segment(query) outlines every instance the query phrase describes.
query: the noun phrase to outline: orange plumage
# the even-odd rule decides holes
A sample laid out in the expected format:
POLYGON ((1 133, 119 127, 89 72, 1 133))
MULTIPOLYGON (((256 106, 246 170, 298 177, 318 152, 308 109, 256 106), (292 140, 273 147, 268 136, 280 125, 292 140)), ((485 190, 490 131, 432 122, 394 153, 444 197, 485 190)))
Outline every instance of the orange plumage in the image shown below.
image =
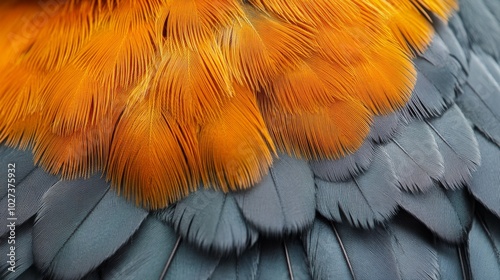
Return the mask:
POLYGON ((0 4, 0 102, 0 140, 13 146, 32 147, 36 162, 49 171, 67 178, 88 177, 94 172, 103 171, 114 187, 143 206, 154 209, 164 207, 193 191, 201 183, 227 191, 247 188, 258 182, 267 171, 278 151, 309 159, 341 157, 358 149, 369 131, 372 115, 390 113, 405 105, 415 82, 415 72, 411 60, 415 53, 422 52, 429 42, 433 32, 428 11, 446 19, 456 7, 455 0, 252 0, 244 3, 238 0, 69 0, 48 8, 36 1, 9 0, 0 4))

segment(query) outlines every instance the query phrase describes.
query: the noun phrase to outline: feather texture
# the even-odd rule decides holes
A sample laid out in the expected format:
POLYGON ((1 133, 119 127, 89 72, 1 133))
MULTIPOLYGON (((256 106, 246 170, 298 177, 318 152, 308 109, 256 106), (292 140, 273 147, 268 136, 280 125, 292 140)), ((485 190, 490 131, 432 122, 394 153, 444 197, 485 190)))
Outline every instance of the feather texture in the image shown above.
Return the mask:
POLYGON ((380 147, 376 153, 374 161, 367 172, 346 182, 340 182, 330 183, 316 178, 317 191, 316 206, 319 213, 328 219, 340 222, 347 222, 356 227, 368 228, 372 228, 377 224, 387 220, 396 213, 397 206, 400 201, 401 194, 399 190, 396 186, 396 178, 393 170, 393 166, 384 148, 380 147))
POLYGON ((461 212, 470 213, 471 206, 463 190, 453 191, 445 191, 436 185, 435 187, 423 194, 415 195, 409 193, 403 192, 400 206, 419 220, 433 232, 440 237, 451 242, 458 242, 462 240, 467 232, 470 222, 470 218, 461 212), (461 197, 453 197, 450 192, 455 193, 461 197))
POLYGON ((174 227, 185 240, 196 245, 196 246, 212 253, 226 253, 234 251, 239 254, 255 243, 258 237, 258 233, 246 224, 233 196, 210 190, 199 190, 177 203, 173 211, 172 220, 174 227))
POLYGON ((305 236, 305 246, 309 262, 312 264, 312 274, 315 279, 330 279, 341 276, 342 279, 401 279, 391 245, 391 239, 389 235, 385 230, 378 228, 371 231, 366 231, 335 223, 328 224, 318 219, 315 222, 312 228, 305 236))
POLYGON ((496 146, 479 133, 475 133, 476 137, 477 138, 482 157, 482 164, 475 173, 469 186, 470 191, 476 198, 480 202, 500 218, 500 151, 497 146, 496 146))
POLYGON ((50 274, 57 278, 78 278, 84 276, 117 251, 130 237, 138 228, 146 216, 147 212, 128 203, 111 191, 105 183, 96 176, 90 179, 71 182, 65 181, 59 183, 52 187, 44 196, 38 212, 33 230, 33 253, 36 265, 40 270, 50 274), (100 238, 93 238, 94 231, 100 232, 100 238))
POLYGON ((456 189, 463 186, 470 181, 472 174, 480 163, 481 159, 478 146, 477 141, 471 128, 467 121, 458 107, 455 104, 440 117, 427 122, 438 145, 439 151, 443 157, 444 167, 444 175, 438 179, 446 188, 456 189))
POLYGON ((285 155, 280 155, 280 158, 275 163, 266 177, 252 189, 233 194, 237 203, 240 208, 245 219, 262 233, 269 235, 281 235, 287 233, 295 233, 300 231, 309 226, 315 218, 315 196, 313 175, 306 162, 291 158, 285 155))
POLYGON ((414 122, 400 130, 397 136, 391 142, 386 145, 386 150, 391 159, 399 187, 403 190, 414 192, 419 191, 425 191, 433 187, 433 180, 437 180, 444 174, 444 164, 436 142, 429 127, 424 122, 414 122))
POLYGON ((500 104, 500 86, 495 80, 479 58, 473 53, 471 53, 470 66, 470 74, 464 87, 464 93, 457 98, 457 104, 462 110, 465 116, 481 131, 498 145, 500 145, 500 113, 497 109, 500 104))
MULTIPOLYGON (((157 0, 105 1, 70 1, 54 3, 50 8, 35 3, 13 0, 3 4, 0 37, 0 69, 5 75, 0 76, 0 103, 10 105, 0 109, 0 141, 23 148, 33 147, 36 162, 52 173, 67 178, 88 177, 97 172, 104 172, 114 187, 138 204, 153 209, 164 207, 189 194, 201 182, 228 191, 246 188, 262 179, 271 163, 272 155, 277 151, 309 159, 335 159, 356 152, 368 134, 373 114, 391 114, 404 106, 415 83, 415 70, 412 62, 413 50, 424 51, 433 35, 428 13, 434 13, 445 21, 456 6, 453 0, 342 1, 222 0, 190 0, 177 3, 157 0), (243 156, 237 143, 247 142, 243 156), (35 20, 41 16, 47 19, 40 23, 35 20)), ((384 141, 381 133, 375 140, 384 141)))
MULTIPOLYGON (((14 184, 16 186, 14 196, 19 201, 24 201, 15 209, 16 225, 21 225, 37 213, 43 195, 54 185, 61 180, 56 177, 47 173, 40 169, 35 169, 26 176, 26 177, 14 184), (34 185, 38 185, 37 187, 33 188, 34 185)), ((9 209, 5 208, 0 210, 0 218, 7 221, 9 209)), ((1 198, 0 202, 4 205, 8 205, 8 196, 1 198)), ((5 227, 0 229, 0 237, 7 233, 8 229, 5 227)))
POLYGON ((148 217, 130 240, 128 246, 121 249, 110 259, 106 267, 103 277, 107 279, 118 279, 143 277, 149 279, 158 279, 161 273, 164 265, 170 256, 166 253, 173 249, 177 240, 177 236, 172 228, 165 225, 158 220, 152 217, 148 217))

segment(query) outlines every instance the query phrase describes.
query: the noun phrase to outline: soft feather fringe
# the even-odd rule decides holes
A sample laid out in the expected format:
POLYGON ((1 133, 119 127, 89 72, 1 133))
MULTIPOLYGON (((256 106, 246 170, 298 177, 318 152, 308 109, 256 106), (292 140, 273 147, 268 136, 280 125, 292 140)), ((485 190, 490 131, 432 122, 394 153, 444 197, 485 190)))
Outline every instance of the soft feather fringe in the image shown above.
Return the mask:
POLYGON ((373 115, 389 113, 405 105, 414 86, 416 73, 410 59, 427 47, 433 32, 428 13, 447 19, 457 6, 454 0, 340 0, 252 0, 246 3, 236 0, 192 0, 66 1, 49 11, 36 2, 14 1, 0 3, 0 69, 4 74, 0 79, 0 141, 26 148, 33 147, 36 161, 49 171, 70 178, 85 176, 102 169, 115 187, 138 203, 150 208, 161 208, 185 196, 201 182, 229 191, 249 187, 259 181, 272 163, 273 155, 279 150, 310 159, 341 157, 358 149, 367 135, 373 115))

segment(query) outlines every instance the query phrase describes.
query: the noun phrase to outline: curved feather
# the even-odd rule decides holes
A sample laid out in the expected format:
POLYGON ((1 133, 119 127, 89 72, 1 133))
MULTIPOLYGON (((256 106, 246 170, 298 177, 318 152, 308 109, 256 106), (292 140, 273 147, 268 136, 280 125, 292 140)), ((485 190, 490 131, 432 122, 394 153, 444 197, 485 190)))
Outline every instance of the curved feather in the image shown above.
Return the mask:
POLYGON ((304 242, 308 258, 311 265, 311 269, 314 279, 330 279, 340 277, 343 279, 401 279, 398 269, 391 243, 391 238, 385 229, 379 228, 369 231, 362 230, 335 223, 328 224, 318 219, 315 222, 311 230, 306 234, 304 242))
POLYGON ((279 236, 298 232, 311 225, 315 217, 315 196, 313 175, 306 162, 302 160, 291 158, 285 155, 280 155, 279 160, 276 160, 268 175, 263 178, 260 183, 248 190, 233 194, 236 201, 242 212, 245 219, 262 233, 268 235, 279 236))
POLYGON ((443 176, 439 178, 439 182, 443 184, 444 187, 454 189, 460 188, 470 181, 472 174, 480 163, 481 159, 477 142, 472 129, 458 107, 454 105, 441 116, 430 121, 426 121, 429 126, 438 145, 439 151, 443 157, 445 167, 443 176))
MULTIPOLYGON (((168 114, 156 109, 153 101, 149 98, 130 107, 122 114, 115 130, 108 163, 107 162, 108 177, 117 189, 128 197, 134 197, 136 203, 141 203, 145 206, 153 209, 162 207, 188 194, 193 188, 199 177, 199 158, 194 128, 179 123, 168 114)), ((138 88, 139 94, 142 88, 138 88)))
POLYGON ((500 242, 500 237, 497 230, 496 235, 492 234, 488 226, 476 218, 473 222, 471 230, 468 239, 468 246, 471 265, 471 269, 474 279, 500 279, 500 258, 498 245, 500 242))
POLYGON ((488 70, 474 52, 471 52, 470 65, 470 72, 462 95, 457 98, 457 104, 462 110, 465 116, 482 132, 489 138, 493 140, 498 145, 500 145, 500 111, 497 109, 500 104, 500 86, 488 70))
POLYGON ((197 247, 211 253, 220 253, 224 254, 235 252, 239 255, 257 241, 258 233, 246 224, 233 196, 210 190, 199 190, 177 203, 173 210, 171 221, 176 231, 188 242, 193 244, 197 247))
POLYGON ((161 274, 164 265, 170 256, 165 252, 170 252, 176 243, 177 237, 173 229, 152 217, 148 217, 133 236, 131 237, 129 242, 112 257, 104 266, 102 270, 103 274, 102 276, 106 279, 141 278, 150 279, 158 279, 161 274))
POLYGON ((0 256, 0 276, 2 279, 9 280, 20 279, 20 276, 33 265, 32 244, 31 246, 32 234, 31 226, 27 224, 23 226, 19 226, 16 222, 16 226, 14 232, 14 238, 9 240, 6 236, 0 239, 0 250, 5 253, 0 256), (12 267, 9 262, 13 254, 15 259, 14 272, 8 269, 12 267), (15 249, 12 255, 11 247, 15 247, 15 249), (11 243, 14 239, 15 243, 11 243))
POLYGON ((491 211, 500 217, 500 150, 498 146, 496 146, 479 133, 475 133, 479 146, 482 158, 482 163, 474 174, 469 185, 469 189, 476 199, 484 205, 491 211))
MULTIPOLYGON (((58 183, 61 180, 55 176, 48 174, 41 169, 37 168, 32 171, 24 178, 20 177, 16 178, 16 183, 12 184, 15 186, 15 193, 12 193, 17 201, 21 201, 23 203, 17 203, 15 209, 16 225, 18 226, 23 224, 36 214, 41 203, 43 195, 54 185, 58 183)), ((8 209, 6 208, 0 210, 0 218, 8 222, 8 209)), ((8 205, 8 197, 7 196, 0 198, 0 204, 8 205)), ((5 227, 0 229, 0 236, 2 236, 8 232, 9 228, 5 227)), ((8 178, 6 175, 1 178, 8 178)))
POLYGON ((431 238, 431 235, 410 217, 404 215, 400 215, 389 226, 388 231, 391 236, 392 246, 395 255, 395 259, 402 279, 439 279, 439 270, 438 255, 431 238))
POLYGON ((375 154, 375 158, 369 169, 358 177, 354 177, 350 181, 344 182, 327 182, 319 179, 315 179, 317 188, 316 197, 316 207, 318 212, 329 220, 333 220, 337 222, 348 222, 351 226, 366 228, 372 228, 392 217, 396 212, 398 203, 400 203, 401 192, 396 186, 396 178, 393 169, 394 168, 384 148, 379 147, 375 154))
POLYGON ((423 122, 413 122, 401 129, 396 137, 386 145, 386 150, 393 164, 393 169, 397 179, 397 186, 406 191, 415 192, 424 192, 433 186, 433 180, 438 180, 444 173, 444 163, 436 142, 429 127, 423 122))
POLYGON ((128 203, 111 191, 104 181, 95 176, 88 180, 70 181, 63 181, 53 186, 44 196, 33 227, 33 254, 36 266, 43 272, 47 273, 56 278, 77 278, 82 277, 93 270, 105 260, 114 254, 134 233, 147 215, 147 212, 128 203), (99 238, 94 237, 95 232, 99 232, 99 238))
POLYGON ((398 130, 400 123, 400 116, 398 112, 386 115, 373 116, 373 121, 370 132, 368 136, 372 141, 378 144, 384 143, 390 140, 398 130))
POLYGON ((471 203, 463 190, 451 191, 445 191, 438 186, 435 186, 425 193, 417 195, 403 192, 400 206, 419 220, 438 236, 450 242, 461 242, 466 235, 470 223, 471 203))
POLYGON ((315 176, 316 176, 322 180, 333 182, 338 181, 347 181, 360 175, 368 169, 374 158, 374 150, 376 149, 370 141, 365 140, 362 146, 354 153, 336 160, 314 160, 310 162, 310 166, 315 176))
POLYGON ((202 178, 205 183, 210 184, 225 191, 249 188, 260 181, 263 176, 268 173, 268 168, 272 164, 275 153, 275 148, 265 124, 259 113, 257 102, 248 89, 235 85, 237 94, 222 108, 221 115, 206 123, 198 132, 199 147, 202 166, 202 178))
POLYGON ((470 1, 462 1, 460 3, 460 9, 459 14, 471 42, 479 45, 483 50, 497 59, 500 57, 500 52, 498 49, 498 45, 500 45, 500 38, 497 36, 491 36, 490 34, 500 34, 500 26, 494 16, 482 0, 476 2, 470 1))

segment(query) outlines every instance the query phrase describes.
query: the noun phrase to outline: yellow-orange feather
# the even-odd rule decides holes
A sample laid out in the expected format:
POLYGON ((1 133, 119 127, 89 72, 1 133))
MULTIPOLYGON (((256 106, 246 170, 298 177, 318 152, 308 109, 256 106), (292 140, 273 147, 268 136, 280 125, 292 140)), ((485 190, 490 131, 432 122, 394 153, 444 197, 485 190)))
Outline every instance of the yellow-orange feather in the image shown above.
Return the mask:
POLYGON ((354 151, 361 145, 368 132, 372 115, 389 113, 405 105, 415 82, 415 72, 411 59, 415 54, 424 50, 432 37, 431 12, 445 21, 457 6, 455 0, 181 0, 72 0, 59 2, 49 10, 35 1, 8 0, 0 3, 0 85, 0 140, 10 145, 34 148, 35 160, 46 169, 68 178, 87 176, 96 171, 104 171, 114 188, 148 208, 161 208, 183 197, 202 183, 227 191, 249 187, 259 181, 272 163, 272 157, 277 150, 308 159, 338 158, 354 151))

